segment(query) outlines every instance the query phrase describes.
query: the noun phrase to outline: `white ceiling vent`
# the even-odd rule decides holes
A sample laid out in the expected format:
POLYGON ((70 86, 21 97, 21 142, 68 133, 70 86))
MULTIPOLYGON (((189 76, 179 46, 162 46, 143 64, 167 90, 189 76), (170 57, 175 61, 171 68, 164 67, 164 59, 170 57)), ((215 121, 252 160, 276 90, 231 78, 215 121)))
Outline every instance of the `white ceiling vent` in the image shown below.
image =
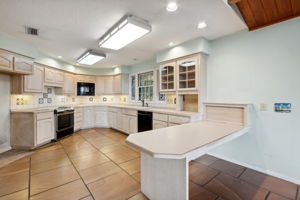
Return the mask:
POLYGON ((39 30, 38 29, 26 26, 25 29, 25 33, 29 35, 38 36, 39 34, 39 30))

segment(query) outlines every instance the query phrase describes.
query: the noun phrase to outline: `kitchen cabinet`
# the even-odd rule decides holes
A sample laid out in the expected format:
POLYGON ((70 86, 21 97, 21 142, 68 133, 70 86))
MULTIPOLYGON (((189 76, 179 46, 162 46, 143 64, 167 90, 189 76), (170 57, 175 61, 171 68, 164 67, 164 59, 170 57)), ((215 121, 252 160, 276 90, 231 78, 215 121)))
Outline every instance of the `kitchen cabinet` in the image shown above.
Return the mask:
POLYGON ((11 145, 13 149, 33 149, 51 141, 51 140, 55 138, 55 134, 54 115, 53 111, 46 111, 44 112, 37 112, 39 113, 31 112, 15 112, 11 113, 11 145))
POLYGON ((108 121, 109 127, 116 129, 117 120, 116 115, 116 113, 111 111, 109 111, 108 114, 108 121))
POLYGON ((76 93, 76 89, 75 76, 73 74, 69 73, 64 73, 64 83, 63 85, 62 92, 59 92, 63 94, 75 95, 76 93))
POLYGON ((95 76, 81 75, 76 75, 76 82, 81 82, 90 83, 94 83, 96 82, 96 78, 95 76))
POLYGON ((37 121, 36 127, 37 135, 36 140, 36 144, 39 145, 44 143, 50 141, 55 138, 54 129, 54 122, 53 113, 50 114, 52 115, 47 118, 38 120, 37 121))
POLYGON ((17 56, 14 56, 14 71, 15 73, 26 74, 32 74, 34 69, 33 65, 34 65, 33 59, 23 56, 19 55, 15 55, 17 56))
POLYGON ((137 111, 132 109, 122 109, 122 131, 125 133, 130 134, 137 133, 137 111))
POLYGON ((168 122, 167 122, 156 120, 153 119, 153 129, 157 129, 164 128, 168 127, 168 122))
POLYGON ((160 86, 160 91, 162 92, 166 92, 175 91, 176 89, 175 82, 176 84, 176 75, 175 77, 176 71, 176 62, 169 62, 160 65, 159 74, 160 80, 159 78, 160 86))
POLYGON ((107 108, 105 107, 96 107, 94 111, 95 113, 95 127, 102 128, 107 127, 105 128, 109 127, 108 123, 107 108))
POLYGON ((44 76, 45 80, 45 84, 46 86, 59 87, 63 87, 64 83, 64 72, 63 72, 59 70, 54 69, 46 67, 45 68, 44 70, 45 74, 44 76))
POLYGON ((11 93, 13 94, 17 94, 36 93, 43 93, 44 87, 44 67, 43 67, 36 64, 33 67, 33 73, 30 75, 13 75, 11 79, 11 93))
POLYGON ((0 70, 3 71, 9 72, 13 72, 13 66, 14 58, 13 54, 4 50, 1 50, 0 48, 0 70))
POLYGON ((105 76, 104 79, 104 94, 114 94, 113 88, 114 86, 113 87, 114 82, 113 81, 113 76, 105 76))
POLYGON ((118 74, 113 77, 113 93, 116 94, 128 94, 129 92, 129 75, 127 74, 118 74))
POLYGON ((0 71, 5 73, 22 74, 32 74, 33 72, 33 59, 29 57, 24 56, 17 54, 4 50, 0 49, 0 71))
POLYGON ((193 56, 186 58, 177 60, 177 67, 178 71, 177 76, 177 88, 179 91, 192 90, 196 90, 198 89, 197 84, 198 86, 198 71, 199 65, 198 56, 193 56))
POLYGON ((74 113, 74 131, 78 131, 78 130, 82 129, 83 121, 83 108, 75 108, 74 113))
POLYGON ((96 79, 96 83, 95 88, 96 86, 95 90, 97 95, 100 95, 105 94, 105 76, 97 76, 96 79))
POLYGON ((90 128, 94 128, 95 124, 95 120, 94 109, 93 107, 84 107, 83 110, 83 123, 82 127, 83 129, 90 128))

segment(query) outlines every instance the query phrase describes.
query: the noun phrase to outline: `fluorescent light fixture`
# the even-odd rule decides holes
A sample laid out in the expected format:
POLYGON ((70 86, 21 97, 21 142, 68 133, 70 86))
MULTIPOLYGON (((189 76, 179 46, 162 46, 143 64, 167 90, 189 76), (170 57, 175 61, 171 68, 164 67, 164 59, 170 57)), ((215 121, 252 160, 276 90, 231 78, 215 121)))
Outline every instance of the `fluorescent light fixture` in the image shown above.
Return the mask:
POLYGON ((134 16, 125 16, 127 17, 123 18, 105 34, 101 37, 99 44, 100 47, 105 48, 116 50, 118 50, 132 42, 140 38, 151 31, 151 26, 146 21, 141 19, 134 16))
POLYGON ((63 57, 61 56, 56 56, 60 59, 63 57))
POLYGON ((88 51, 78 58, 77 62, 80 64, 87 65, 92 65, 105 58, 106 56, 103 54, 93 52, 90 50, 88 51))
POLYGON ((178 6, 176 2, 174 1, 170 1, 167 5, 166 10, 170 12, 173 12, 177 10, 178 8, 178 6))
POLYGON ((197 27, 199 29, 203 29, 207 27, 207 25, 205 21, 203 21, 199 23, 197 27))

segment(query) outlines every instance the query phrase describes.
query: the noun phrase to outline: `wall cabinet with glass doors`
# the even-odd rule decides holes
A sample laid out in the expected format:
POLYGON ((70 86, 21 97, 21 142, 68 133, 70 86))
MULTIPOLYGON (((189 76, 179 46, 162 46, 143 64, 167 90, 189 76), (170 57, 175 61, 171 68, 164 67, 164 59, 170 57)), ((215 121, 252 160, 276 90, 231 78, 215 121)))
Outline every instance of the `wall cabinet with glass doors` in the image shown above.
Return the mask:
POLYGON ((175 91, 176 89, 175 79, 176 67, 176 62, 167 62, 169 63, 162 64, 160 67, 159 73, 160 75, 160 91, 162 92, 175 91))

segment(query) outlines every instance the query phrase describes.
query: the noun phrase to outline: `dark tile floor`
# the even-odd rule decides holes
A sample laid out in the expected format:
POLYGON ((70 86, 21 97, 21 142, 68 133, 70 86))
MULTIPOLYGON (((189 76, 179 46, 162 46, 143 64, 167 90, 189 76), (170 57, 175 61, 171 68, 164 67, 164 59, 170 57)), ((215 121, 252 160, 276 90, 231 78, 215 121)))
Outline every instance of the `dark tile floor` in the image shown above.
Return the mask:
MULTIPOLYGON (((0 168, 0 200, 34 200, 38 199, 43 200, 91 200, 95 199, 106 200, 148 200, 140 191, 140 155, 138 150, 128 146, 125 142, 126 136, 116 131, 109 129, 91 129, 80 131, 72 136, 51 145, 36 150, 30 155, 20 159, 4 167, 0 168)), ((292 183, 270 176, 246 168, 208 155, 205 155, 190 163, 190 200, 300 200, 300 194, 299 187, 292 183)))

